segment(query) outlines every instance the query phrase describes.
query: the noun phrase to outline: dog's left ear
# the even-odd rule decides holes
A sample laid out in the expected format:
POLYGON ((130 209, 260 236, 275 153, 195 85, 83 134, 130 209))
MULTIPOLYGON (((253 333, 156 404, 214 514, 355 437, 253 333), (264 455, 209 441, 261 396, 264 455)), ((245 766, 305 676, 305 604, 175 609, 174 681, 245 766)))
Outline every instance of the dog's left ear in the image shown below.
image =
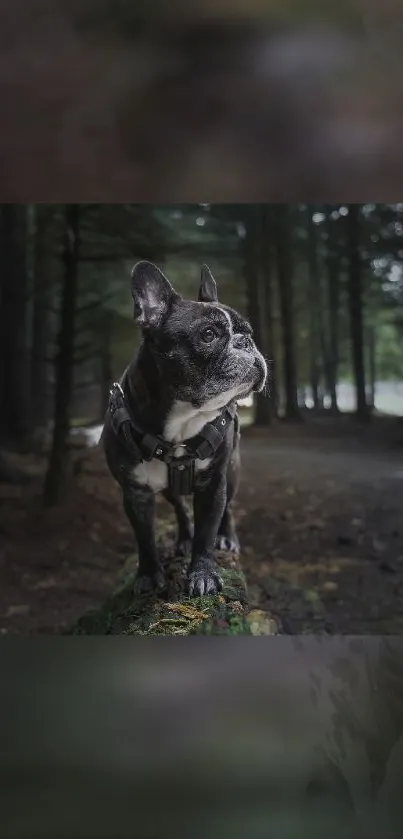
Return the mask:
POLYGON ((198 299, 199 302, 218 302, 218 299, 216 282, 210 270, 207 265, 203 265, 201 271, 201 281, 198 299))
POLYGON ((131 277, 131 289, 134 302, 134 315, 141 328, 148 329, 160 326, 173 303, 181 299, 161 270, 151 262, 141 261, 136 264, 132 270, 131 277))

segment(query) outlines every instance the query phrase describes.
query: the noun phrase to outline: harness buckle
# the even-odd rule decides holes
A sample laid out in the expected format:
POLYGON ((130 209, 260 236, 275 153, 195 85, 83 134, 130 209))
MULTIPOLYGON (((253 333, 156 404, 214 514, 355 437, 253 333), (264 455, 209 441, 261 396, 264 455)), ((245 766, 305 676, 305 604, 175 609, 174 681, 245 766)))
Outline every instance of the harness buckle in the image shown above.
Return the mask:
POLYGON ((113 397, 117 389, 120 393, 123 399, 124 397, 124 392, 119 382, 114 382, 111 387, 109 391, 110 396, 113 397))
POLYGON ((150 461, 154 458, 158 450, 158 456, 161 457, 159 450, 163 453, 163 447, 161 442, 158 438, 153 435, 149 434, 145 434, 141 440, 141 449, 145 460, 150 461))

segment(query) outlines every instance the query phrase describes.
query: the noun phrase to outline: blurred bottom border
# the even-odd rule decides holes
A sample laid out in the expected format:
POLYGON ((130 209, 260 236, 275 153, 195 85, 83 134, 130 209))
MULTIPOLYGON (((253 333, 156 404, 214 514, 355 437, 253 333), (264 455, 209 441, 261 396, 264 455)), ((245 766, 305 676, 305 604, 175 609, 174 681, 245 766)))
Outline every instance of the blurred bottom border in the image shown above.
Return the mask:
POLYGON ((103 839, 207 837, 262 839, 266 837, 347 837, 403 836, 401 785, 403 765, 403 639, 396 637, 281 637, 268 638, 131 639, 121 638, 1 639, 0 803, 3 839, 103 839))

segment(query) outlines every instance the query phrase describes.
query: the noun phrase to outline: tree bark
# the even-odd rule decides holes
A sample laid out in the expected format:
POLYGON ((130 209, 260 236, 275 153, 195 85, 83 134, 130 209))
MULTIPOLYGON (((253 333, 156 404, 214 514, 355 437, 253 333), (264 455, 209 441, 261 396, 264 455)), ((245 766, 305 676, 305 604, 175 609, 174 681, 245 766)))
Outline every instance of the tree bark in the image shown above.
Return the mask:
MULTIPOLYGON (((263 355, 267 358, 269 353, 269 341, 267 317, 267 290, 270 278, 267 272, 269 268, 268 261, 265 266, 266 271, 262 271, 262 237, 263 233, 261 205, 248 205, 245 209, 245 227, 246 233, 243 243, 244 267, 244 274, 246 282, 249 316, 254 333, 256 342, 263 355)), ((272 408, 270 399, 264 394, 258 394, 256 398, 256 407, 254 421, 254 425, 265 426, 270 424, 272 416, 272 408)))
POLYGON ((54 426, 51 452, 44 486, 44 500, 47 507, 56 504, 65 490, 68 472, 69 459, 70 406, 72 401, 74 358, 74 335, 78 282, 79 240, 79 205, 73 204, 65 207, 65 228, 63 258, 64 274, 58 346, 58 352, 56 360, 56 384, 54 414, 54 426))
POLYGON ((320 407, 320 366, 321 346, 320 323, 320 313, 319 309, 320 301, 319 276, 317 254, 317 241, 316 232, 313 220, 313 216, 315 209, 313 205, 307 205, 308 244, 309 291, 310 325, 310 380, 312 396, 315 411, 320 407))
POLYGON ((34 209, 35 217, 33 266, 33 306, 32 329, 31 368, 31 412, 34 428, 43 426, 49 415, 48 380, 48 372, 49 316, 48 299, 50 278, 49 273, 49 260, 47 243, 46 239, 52 210, 49 206, 36 205, 34 209))
POLYGON ((333 223, 329 215, 326 220, 327 234, 327 298, 329 318, 328 370, 329 386, 329 391, 331 403, 331 409, 334 413, 338 413, 337 392, 339 353, 339 320, 340 298, 340 259, 336 251, 336 244, 332 225, 333 223))
POLYGON ((270 416, 270 422, 277 418, 278 410, 278 401, 277 378, 276 374, 277 368, 275 354, 275 348, 276 344, 275 337, 274 299, 273 278, 273 223, 271 206, 264 203, 261 208, 262 242, 262 260, 263 272, 265 280, 265 311, 266 315, 267 351, 265 356, 268 366, 268 381, 266 394, 264 398, 269 402, 270 416))
POLYGON ((360 243, 360 205, 349 203, 347 219, 349 266, 349 305, 353 371, 356 394, 356 415, 359 420, 366 420, 370 416, 366 400, 363 328, 362 283, 362 267, 359 247, 360 243))
POLYGON ((0 437, 9 444, 17 444, 23 442, 29 432, 29 361, 28 338, 28 278, 27 245, 28 227, 26 206, 15 204, 4 204, 1 209, 0 224, 0 399, 1 406, 0 419, 0 437))
POLYGON ((301 420, 298 404, 296 360, 295 353, 295 338, 293 303, 293 290, 291 260, 291 248, 289 224, 289 211, 287 205, 275 204, 273 208, 273 232, 275 240, 275 247, 277 267, 277 274, 282 325, 283 355, 285 394, 285 420, 301 420))
POLYGON ((109 405, 109 393, 112 382, 112 355, 111 351, 112 325, 112 315, 110 311, 105 310, 102 317, 103 331, 103 338, 100 358, 101 372, 101 402, 100 406, 101 414, 101 422, 103 422, 109 405))
POLYGON ((376 379, 376 339, 375 326, 370 326, 367 331, 368 364, 369 376, 369 406, 372 411, 375 407, 376 379))

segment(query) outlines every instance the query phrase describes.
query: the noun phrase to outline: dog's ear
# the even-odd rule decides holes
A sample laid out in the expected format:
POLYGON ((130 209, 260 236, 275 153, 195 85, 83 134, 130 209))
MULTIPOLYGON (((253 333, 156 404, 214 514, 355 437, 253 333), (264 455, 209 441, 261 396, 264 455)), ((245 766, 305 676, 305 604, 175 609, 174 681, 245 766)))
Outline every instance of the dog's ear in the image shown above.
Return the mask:
POLYGON ((203 265, 201 271, 201 281, 198 299, 199 302, 218 302, 218 299, 216 282, 210 270, 207 265, 203 265))
POLYGON ((180 300, 180 295, 176 293, 168 280, 160 269, 152 263, 147 261, 141 261, 136 264, 132 270, 131 277, 131 290, 134 303, 134 317, 142 328, 147 329, 160 326, 173 303, 180 300))

